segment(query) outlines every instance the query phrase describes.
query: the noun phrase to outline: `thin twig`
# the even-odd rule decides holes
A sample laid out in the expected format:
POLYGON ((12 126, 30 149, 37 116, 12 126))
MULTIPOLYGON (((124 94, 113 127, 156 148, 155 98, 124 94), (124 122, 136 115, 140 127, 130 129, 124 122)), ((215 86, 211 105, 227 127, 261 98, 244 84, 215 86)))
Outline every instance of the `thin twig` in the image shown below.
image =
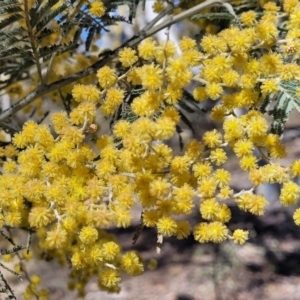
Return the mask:
POLYGON ((17 299, 13 292, 11 288, 4 277, 1 271, 0 272, 0 276, 2 280, 4 283, 6 289, 10 291, 12 297, 14 297, 11 299, 15 299, 17 300, 17 299))

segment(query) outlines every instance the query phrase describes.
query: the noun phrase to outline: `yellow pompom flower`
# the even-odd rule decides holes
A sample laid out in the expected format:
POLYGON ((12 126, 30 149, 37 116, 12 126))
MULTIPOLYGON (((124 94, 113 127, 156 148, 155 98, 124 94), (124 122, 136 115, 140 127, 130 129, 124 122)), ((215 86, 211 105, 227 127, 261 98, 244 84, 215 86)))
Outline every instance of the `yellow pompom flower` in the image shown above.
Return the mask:
POLYGON ((155 58, 157 46, 155 41, 151 38, 147 38, 140 43, 138 47, 139 56, 144 59, 147 60, 151 60, 155 58))
POLYGON ((118 270, 112 268, 106 267, 102 269, 100 274, 99 277, 99 283, 104 286, 108 288, 113 288, 117 286, 121 280, 120 274, 118 270))
POLYGON ((238 140, 235 144, 233 150, 238 158, 251 155, 253 153, 254 147, 253 143, 249 140, 238 140))
POLYGON ((221 148, 217 148, 217 149, 211 151, 209 158, 212 163, 218 166, 222 165, 223 164, 227 161, 227 156, 225 151, 221 148))
POLYGON ((239 79, 239 73, 233 70, 229 70, 229 71, 223 74, 222 79, 225 86, 229 87, 233 87, 237 86, 239 79))
POLYGON ((236 201, 238 205, 239 208, 245 211, 248 211, 255 215, 263 215, 265 211, 265 207, 268 205, 268 201, 265 199, 263 195, 257 195, 246 193, 237 198, 236 201))
POLYGON ((195 40, 190 38, 186 36, 182 38, 179 43, 179 46, 182 52, 189 51, 193 49, 196 49, 197 45, 195 40))
POLYGON ((292 174, 294 177, 299 176, 300 176, 300 160, 295 160, 290 167, 290 170, 292 174))
POLYGON ((148 65, 144 65, 141 69, 139 74, 142 82, 142 85, 147 89, 154 90, 159 88, 162 87, 163 81, 163 74, 162 70, 159 66, 152 63, 148 65))
POLYGON ((96 0, 94 0, 90 5, 90 6, 89 10, 91 14, 97 17, 100 17, 104 15, 106 9, 102 1, 96 0))
POLYGON ((214 178, 219 188, 222 188, 227 187, 231 180, 231 173, 224 169, 218 169, 215 171, 214 178))
POLYGON ((209 163, 205 162, 206 163, 198 163, 193 166, 193 172, 195 177, 200 180, 207 177, 211 175, 212 171, 212 167, 209 163))
POLYGON ((193 76, 192 72, 188 69, 187 62, 182 59, 183 58, 179 58, 177 59, 171 59, 168 63, 168 65, 166 69, 166 72, 168 76, 168 80, 171 84, 180 87, 178 88, 182 88, 188 84, 189 84, 193 76))
POLYGON ((119 52, 118 57, 119 55, 119 61, 123 64, 121 65, 125 67, 129 67, 132 66, 136 61, 137 63, 138 58, 136 54, 136 51, 130 48, 126 47, 119 52))
POLYGON ((279 91, 279 88, 278 83, 276 79, 266 79, 261 86, 261 92, 265 95, 277 92, 279 91))
POLYGON ((257 158, 253 155, 246 155, 248 156, 243 156, 240 160, 240 166, 242 170, 249 171, 258 167, 257 162, 257 158))
POLYGON ((216 55, 220 53, 221 52, 226 52, 228 47, 226 42, 224 39, 214 35, 207 35, 202 38, 200 46, 205 52, 212 55, 216 55))
POLYGON ((47 226, 52 220, 53 222, 53 216, 51 217, 50 211, 48 208, 44 207, 33 207, 30 212, 28 217, 28 221, 31 227, 41 228, 47 226))
POLYGON ((133 218, 131 212, 131 211, 121 207, 119 207, 115 209, 114 213, 114 217, 115 223, 118 228, 122 227, 125 228, 129 227, 133 218))
POLYGON ((255 11, 251 10, 252 11, 248 11, 241 14, 240 19, 240 20, 244 26, 253 26, 255 24, 257 15, 255 11))
POLYGON ((199 184, 198 191, 202 197, 207 198, 213 197, 215 192, 217 188, 217 182, 212 178, 206 178, 202 180, 201 180, 199 184))
POLYGON ((171 85, 169 84, 165 90, 164 93, 164 100, 169 104, 176 104, 182 99, 183 93, 182 89, 177 87, 178 86, 171 85))
POLYGON ((18 166, 17 166, 16 162, 12 161, 7 161, 3 163, 3 173, 13 173, 17 170, 18 166))
POLYGON ((164 2, 160 0, 156 0, 158 1, 155 1, 152 7, 154 12, 156 13, 160 13, 164 8, 164 2))
POLYGON ((205 88, 205 91, 209 98, 213 99, 211 100, 216 100, 222 95, 223 91, 223 89, 221 85, 216 83, 209 83, 211 84, 207 84, 205 88))
POLYGON ((94 122, 96 117, 96 107, 94 104, 87 102, 82 102, 75 108, 71 111, 70 116, 70 120, 73 124, 78 125, 84 124, 86 120, 89 124, 94 122))
POLYGON ((222 134, 215 129, 214 130, 205 132, 203 136, 203 143, 210 148, 213 148, 220 147, 222 143, 222 134))
POLYGON ((70 125, 70 123, 68 119, 67 113, 64 111, 60 111, 62 112, 56 112, 52 113, 51 117, 50 118, 53 126, 56 133, 61 133, 62 128, 66 127, 70 125))
POLYGON ((16 227, 20 225, 22 221, 22 216, 20 212, 18 211, 14 211, 6 214, 4 218, 6 225, 13 227, 16 227))
POLYGON ((109 88, 113 86, 117 83, 118 79, 117 75, 116 75, 114 70, 107 66, 104 66, 98 70, 96 76, 97 74, 98 81, 101 87, 105 89, 109 88))
POLYGON ((195 139, 191 139, 185 146, 185 155, 189 160, 193 161, 195 160, 202 155, 204 148, 203 144, 202 144, 198 141, 195 139))
POLYGON ((294 205, 299 197, 300 193, 300 189, 299 185, 291 181, 289 181, 284 183, 282 188, 281 189, 280 196, 279 198, 281 202, 284 206, 294 205))
POLYGON ((296 225, 300 226, 300 208, 299 208, 297 209, 296 209, 293 215, 293 218, 296 225))
POLYGON ((79 84, 76 85, 75 84, 72 90, 72 96, 75 101, 80 102, 84 101, 85 100, 86 90, 85 85, 79 84))
POLYGON ((176 131, 176 124, 171 118, 167 117, 159 117, 156 121, 156 123, 153 129, 153 135, 156 140, 166 140, 172 137, 176 131))
POLYGON ((200 102, 205 100, 208 99, 208 95, 206 91, 206 88, 204 87, 199 87, 195 88, 193 92, 193 96, 195 100, 200 102))
POLYGON ((71 258, 71 261, 72 265, 75 269, 79 269, 83 267, 85 263, 84 253, 77 251, 75 252, 74 252, 71 258))
POLYGON ((177 225, 176 221, 169 217, 163 217, 159 219, 156 225, 157 226, 158 234, 169 237, 169 236, 176 234, 177 226, 177 225))
POLYGON ((211 112, 210 116, 213 121, 219 122, 223 122, 227 113, 228 113, 227 109, 224 106, 220 105, 216 105, 218 106, 214 106, 211 112))
POLYGON ((74 126, 67 126, 69 127, 64 127, 62 130, 61 137, 61 141, 64 142, 65 142, 71 146, 74 145, 76 145, 82 142, 85 136, 84 135, 79 128, 78 128, 74 126))
POLYGON ((289 14, 296 8, 297 8, 298 3, 299 4, 298 0, 286 0, 284 1, 283 2, 283 7, 284 11, 288 13, 289 14))
POLYGON ((187 201, 192 201, 193 197, 194 197, 195 193, 193 189, 189 184, 185 183, 184 185, 180 187, 173 190, 173 196, 174 200, 179 202, 183 202, 189 200, 187 201))
POLYGON ((82 243, 87 245, 91 244, 97 240, 98 238, 98 232, 96 228, 90 226, 86 226, 82 228, 79 234, 79 238, 82 243))
POLYGON ((4 254, 6 255, 2 255, 2 260, 7 263, 12 261, 13 259, 13 255, 11 254, 4 254))
POLYGON ((151 195, 157 197, 157 198, 161 198, 165 197, 169 193, 171 185, 166 179, 162 178, 161 179, 157 179, 152 181, 149 186, 149 190, 151 195))
POLYGON ((188 171, 188 162, 186 157, 184 156, 178 156, 174 157, 171 163, 171 171, 172 173, 176 173, 180 174, 185 173, 188 171))
POLYGON ((178 111, 175 107, 171 106, 167 106, 161 116, 162 117, 167 117, 171 119, 171 120, 177 124, 180 121, 181 117, 178 111))
POLYGON ((242 245, 248 240, 249 232, 244 230, 238 229, 234 231, 233 235, 234 243, 236 243, 242 245))
POLYGON ((204 243, 209 241, 210 240, 209 233, 209 224, 207 223, 201 222, 203 223, 200 223, 194 227, 194 231, 193 232, 195 240, 201 243, 204 243))
POLYGON ((59 249, 65 246, 65 244, 67 241, 67 233, 64 229, 60 229, 56 228, 52 230, 47 232, 46 242, 48 247, 51 249, 59 249))
POLYGON ((250 170, 249 175, 249 179, 254 186, 258 186, 266 182, 267 181, 267 177, 265 176, 263 168, 258 168, 260 169, 254 169, 250 170))
POLYGON ((102 135, 98 140, 97 138, 96 145, 98 150, 101 150, 108 146, 113 146, 113 142, 114 142, 112 137, 107 135, 102 135))
POLYGON ((218 221, 222 223, 228 223, 231 218, 231 212, 229 208, 226 204, 220 204, 219 210, 217 212, 214 218, 215 221, 218 221))
POLYGON ((221 199, 229 199, 233 194, 233 190, 227 186, 225 187, 220 189, 220 191, 218 195, 217 196, 221 199))
POLYGON ((74 86, 72 90, 72 97, 73 97, 75 101, 79 102, 86 101, 93 103, 95 103, 99 101, 100 99, 100 92, 96 86, 92 85, 86 85, 78 84, 74 86))
POLYGON ((191 231, 191 226, 189 222, 185 220, 179 220, 181 221, 177 221, 177 233, 176 238, 180 240, 180 239, 187 238, 189 235, 191 231))
POLYGON ((273 23, 273 22, 266 20, 267 21, 261 20, 255 27, 256 32, 259 39, 265 43, 267 45, 271 45, 276 42, 277 36, 278 38, 279 31, 277 28, 276 24, 273 23))
POLYGON ((102 255, 105 260, 111 260, 115 259, 118 254, 120 254, 120 246, 114 242, 106 242, 108 243, 104 243, 101 248, 102 255))
MULTIPOLYGON (((175 43, 171 40, 167 40, 169 41, 160 41, 156 51, 155 59, 158 63, 162 65, 166 59, 167 58, 173 58, 176 52, 176 47, 175 43)), ((168 60, 169 64, 171 60, 168 60)))
POLYGON ((12 142, 14 146, 21 149, 26 147, 28 144, 28 140, 23 133, 24 132, 18 132, 20 133, 15 133, 13 137, 12 142))
POLYGON ((148 210, 144 211, 143 216, 143 222, 145 226, 150 227, 154 227, 157 223, 157 222, 161 216, 160 217, 160 213, 156 210, 152 209, 153 210, 148 210))
POLYGON ((107 90, 106 97, 104 104, 101 106, 101 110, 106 116, 111 115, 114 113, 115 113, 116 109, 123 103, 124 96, 124 92, 122 89, 116 88, 110 88, 107 90))
POLYGON ((116 122, 113 127, 113 132, 116 137, 122 139, 128 137, 128 136, 130 133, 131 124, 127 121, 125 120, 121 120, 117 122, 116 122))
POLYGON ((213 197, 212 199, 208 199, 201 202, 200 207, 200 212, 203 219, 209 220, 213 220, 219 211, 220 209, 220 205, 213 197))
POLYGON ((208 234, 209 240, 215 243, 219 243, 222 242, 228 238, 228 229, 225 225, 220 222, 213 222, 208 225, 208 234))
POLYGON ((123 271, 129 275, 133 276, 137 276, 142 274, 144 271, 144 267, 142 263, 139 258, 134 251, 131 251, 126 253, 122 256, 120 264, 123 271))

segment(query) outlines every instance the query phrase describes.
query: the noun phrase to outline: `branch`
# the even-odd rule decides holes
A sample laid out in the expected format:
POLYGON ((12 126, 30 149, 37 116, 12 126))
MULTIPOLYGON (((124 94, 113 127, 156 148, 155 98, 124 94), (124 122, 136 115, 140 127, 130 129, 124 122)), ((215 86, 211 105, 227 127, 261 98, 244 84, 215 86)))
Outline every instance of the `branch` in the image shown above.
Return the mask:
POLYGON ((170 5, 157 17, 149 24, 145 27, 136 35, 124 43, 119 47, 114 50, 110 51, 101 59, 89 67, 64 79, 55 82, 48 85, 39 86, 32 92, 24 98, 11 107, 0 114, 0 126, 2 126, 4 120, 5 120, 17 112, 36 99, 55 90, 59 89, 78 80, 82 78, 96 73, 98 69, 104 66, 113 60, 117 55, 119 50, 125 47, 133 47, 139 44, 142 40, 155 34, 161 30, 174 24, 197 13, 202 10, 217 4, 223 5, 225 1, 219 0, 208 0, 191 8, 173 17, 169 16, 165 21, 155 26, 154 25, 153 21, 157 22, 164 16, 171 11, 170 5))

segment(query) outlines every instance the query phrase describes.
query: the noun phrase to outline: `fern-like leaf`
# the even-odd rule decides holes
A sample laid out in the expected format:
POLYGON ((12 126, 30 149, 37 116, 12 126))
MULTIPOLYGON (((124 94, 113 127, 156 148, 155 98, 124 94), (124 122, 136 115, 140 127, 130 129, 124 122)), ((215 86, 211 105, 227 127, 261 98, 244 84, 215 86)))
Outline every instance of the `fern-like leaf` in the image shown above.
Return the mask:
POLYGON ((63 11, 67 9, 67 7, 64 3, 63 5, 52 11, 50 9, 50 12, 35 24, 36 30, 38 32, 39 32, 45 28, 43 27, 46 27, 48 23, 52 21, 57 18, 57 16, 61 14, 63 11))
POLYGON ((217 13, 213 13, 201 14, 197 14, 191 17, 192 20, 207 19, 211 20, 216 19, 230 19, 228 20, 234 19, 234 16, 231 14, 227 12, 219 12, 217 13))
POLYGON ((297 96, 297 89, 299 86, 299 82, 295 80, 285 81, 280 82, 279 87, 280 87, 280 91, 278 95, 278 100, 271 114, 272 114, 273 120, 271 126, 271 132, 282 136, 284 130, 285 124, 289 117, 292 110, 296 108, 300 114, 300 100, 297 96))
POLYGON ((15 22, 25 17, 21 16, 23 15, 18 14, 14 14, 0 22, 0 31, 6 27, 13 24, 15 22))
POLYGON ((56 31, 50 29, 46 27, 43 30, 38 33, 37 38, 38 43, 39 43, 46 37, 47 37, 56 32, 56 31))
POLYGON ((21 47, 13 47, 7 50, 1 51, 0 52, 0 60, 2 60, 14 58, 18 57, 23 58, 30 58, 34 57, 32 55, 31 48, 25 45, 21 47))
POLYGON ((85 43, 85 47, 86 51, 89 51, 94 35, 96 31, 96 28, 95 27, 91 27, 88 32, 87 38, 85 43))
POLYGON ((2 8, 0 8, 0 16, 8 14, 15 14, 21 12, 22 12, 22 10, 20 6, 18 5, 12 5, 14 6, 9 6, 2 8))
POLYGON ((39 53, 40 57, 42 57, 44 61, 46 61, 50 58, 53 53, 57 52, 57 55, 59 55, 67 51, 70 51, 76 49, 79 45, 78 43, 74 42, 70 42, 70 43, 63 45, 56 45, 56 44, 49 47, 46 47, 48 46, 39 49, 39 53))
POLYGON ((13 6, 20 6, 20 2, 17 0, 4 0, 6 1, 1 1, 0 4, 0 9, 2 9, 7 8, 13 6))
POLYGON ((30 19, 30 23, 32 27, 35 27, 37 23, 43 19, 47 14, 51 12, 51 8, 60 0, 49 0, 43 7, 42 4, 43 1, 37 1, 34 6, 30 9, 29 13, 30 19))

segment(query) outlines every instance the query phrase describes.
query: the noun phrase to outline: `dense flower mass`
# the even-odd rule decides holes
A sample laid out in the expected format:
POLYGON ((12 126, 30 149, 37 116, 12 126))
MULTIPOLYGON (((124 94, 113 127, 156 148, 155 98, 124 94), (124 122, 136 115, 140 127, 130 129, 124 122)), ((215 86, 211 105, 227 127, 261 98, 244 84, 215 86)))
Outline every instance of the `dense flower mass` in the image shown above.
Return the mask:
MULTIPOLYGON (((192 234, 199 243, 211 242, 218 243, 230 239, 239 244, 245 244, 249 235, 248 231, 237 229, 233 232, 227 227, 232 215, 228 200, 234 199, 239 209, 257 215, 264 215, 268 203, 264 196, 255 193, 255 187, 265 183, 281 183, 282 187, 279 199, 284 206, 295 205, 300 195, 300 187, 294 180, 300 176, 300 160, 295 161, 289 166, 283 166, 277 160, 286 156, 285 148, 277 132, 270 128, 265 113, 265 108, 271 98, 283 89, 282 82, 290 80, 300 81, 300 68, 295 60, 300 54, 299 38, 300 34, 299 2, 285 0, 282 7, 288 16, 286 38, 281 36, 277 25, 282 13, 274 3, 266 3, 262 14, 252 11, 242 13, 238 25, 233 25, 215 35, 206 34, 199 43, 186 36, 180 41, 178 50, 170 40, 161 44, 150 38, 143 40, 135 50, 127 47, 117 53, 122 72, 110 66, 104 66, 97 71, 97 85, 75 84, 72 91, 72 96, 76 104, 70 113, 56 112, 51 115, 51 127, 30 121, 25 123, 21 132, 15 134, 10 145, 0 149, 1 167, 0 186, 1 224, 34 230, 39 238, 39 249, 51 257, 57 257, 62 264, 70 263, 72 267, 70 286, 81 285, 81 273, 98 276, 98 284, 101 289, 114 292, 118 291, 122 272, 132 276, 141 274, 144 270, 144 264, 136 252, 124 253, 114 237, 106 232, 106 228, 131 226, 133 207, 141 207, 141 226, 154 227, 162 244, 163 237, 174 236, 181 240, 192 234), (200 140, 192 139, 186 144, 182 155, 175 155, 172 150, 165 142, 178 132, 181 116, 178 105, 183 97, 185 87, 193 81, 198 83, 192 93, 197 102, 212 100, 215 105, 210 117, 221 124, 215 128, 205 132, 200 140), (226 169, 226 161, 233 152, 241 169, 248 173, 252 188, 235 193, 230 185, 232 175, 226 169), (98 109, 107 117, 120 115, 119 120, 112 122, 112 134, 95 137, 98 109), (196 206, 199 210, 199 223, 193 227, 186 219, 196 206), (197 67, 197 74, 193 75, 192 67, 197 67)), ((95 1, 90 4, 89 12, 98 18, 106 12, 102 1, 95 1)), ((293 216, 296 225, 300 225, 300 212, 298 207, 293 216)), ((161 2, 157 1, 154 9, 159 11, 161 2)))

